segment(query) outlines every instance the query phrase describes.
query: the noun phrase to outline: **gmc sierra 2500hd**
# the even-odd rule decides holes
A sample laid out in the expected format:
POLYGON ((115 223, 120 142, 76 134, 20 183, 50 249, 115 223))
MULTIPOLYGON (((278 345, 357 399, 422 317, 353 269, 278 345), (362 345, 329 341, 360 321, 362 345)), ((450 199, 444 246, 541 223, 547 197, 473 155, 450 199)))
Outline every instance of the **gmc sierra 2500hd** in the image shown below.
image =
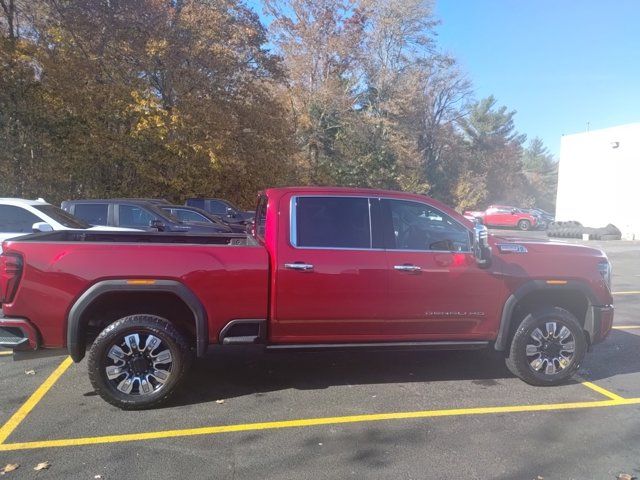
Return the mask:
POLYGON ((574 374, 590 345, 603 340, 612 327, 611 265, 601 250, 575 245, 489 236, 485 227, 472 223, 448 207, 426 196, 379 190, 306 187, 269 189, 259 194, 253 234, 196 235, 73 231, 36 234, 4 242, 0 265, 2 313, 0 317, 0 345, 14 349, 15 357, 41 354, 44 349, 65 348, 77 363, 88 353, 89 373, 93 386, 106 401, 125 409, 149 408, 167 400, 194 358, 203 356, 210 345, 260 344, 266 349, 424 348, 462 349, 490 347, 504 353, 509 370, 532 385, 556 385, 574 374))

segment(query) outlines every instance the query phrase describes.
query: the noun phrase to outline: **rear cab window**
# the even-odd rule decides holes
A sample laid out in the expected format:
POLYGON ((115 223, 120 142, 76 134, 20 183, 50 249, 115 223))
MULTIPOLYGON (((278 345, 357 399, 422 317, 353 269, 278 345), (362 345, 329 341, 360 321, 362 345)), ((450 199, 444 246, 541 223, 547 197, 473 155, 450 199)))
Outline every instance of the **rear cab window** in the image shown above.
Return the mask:
POLYGON ((268 199, 266 195, 260 195, 256 209, 255 222, 255 235, 260 241, 264 243, 266 234, 267 208, 268 204, 268 199))

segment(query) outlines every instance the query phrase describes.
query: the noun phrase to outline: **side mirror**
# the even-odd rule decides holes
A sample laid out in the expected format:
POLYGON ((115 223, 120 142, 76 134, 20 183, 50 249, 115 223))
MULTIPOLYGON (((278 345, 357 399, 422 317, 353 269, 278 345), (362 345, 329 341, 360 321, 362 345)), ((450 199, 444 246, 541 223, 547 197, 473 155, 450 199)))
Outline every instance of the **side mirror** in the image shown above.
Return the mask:
POLYGON ((166 231, 165 230, 165 224, 160 220, 155 219, 150 221, 149 224, 150 227, 155 229, 160 232, 166 231))
POLYGON ((482 268, 488 268, 491 263, 492 253, 488 238, 488 230, 486 226, 476 222, 474 229, 473 251, 478 265, 482 268))
POLYGON ((514 215, 518 213, 518 210, 514 209, 512 209, 511 212, 512 215, 514 215))
POLYGON ((236 216, 236 214, 233 208, 229 207, 226 208, 226 213, 228 217, 233 218, 237 217, 236 216))
POLYGON ((32 230, 34 233, 53 232, 54 230, 52 226, 45 222, 37 222, 32 225, 32 230))

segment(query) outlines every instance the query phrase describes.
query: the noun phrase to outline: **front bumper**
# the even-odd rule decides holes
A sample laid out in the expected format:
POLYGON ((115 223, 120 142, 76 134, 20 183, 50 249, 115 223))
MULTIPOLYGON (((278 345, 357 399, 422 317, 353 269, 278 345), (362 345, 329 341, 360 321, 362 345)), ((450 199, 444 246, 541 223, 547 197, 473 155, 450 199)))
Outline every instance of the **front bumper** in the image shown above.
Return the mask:
POLYGON ((39 348, 40 344, 40 338, 36 329, 28 320, 20 318, 14 318, 6 317, 0 310, 0 347, 9 348, 15 350, 35 350, 39 348))
POLYGON ((592 336, 592 344, 598 343, 604 340, 610 332, 612 328, 614 316, 614 305, 605 305, 603 306, 592 306, 594 325, 594 333, 592 336))

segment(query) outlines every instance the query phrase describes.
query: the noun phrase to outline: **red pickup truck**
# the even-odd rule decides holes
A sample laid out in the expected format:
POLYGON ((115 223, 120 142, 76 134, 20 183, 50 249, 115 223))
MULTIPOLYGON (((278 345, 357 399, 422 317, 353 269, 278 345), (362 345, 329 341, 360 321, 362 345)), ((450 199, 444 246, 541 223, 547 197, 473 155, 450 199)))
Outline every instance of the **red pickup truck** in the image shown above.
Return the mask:
POLYGON ((610 330, 613 318, 610 263, 600 250, 576 245, 488 236, 485 226, 474 224, 446 206, 425 196, 378 190, 327 188, 277 188, 259 194, 254 235, 222 234, 208 236, 138 232, 101 232, 71 231, 37 234, 4 242, 0 265, 0 283, 3 314, 0 318, 0 345, 14 349, 14 357, 32 356, 64 347, 77 363, 88 349, 89 374, 95 390, 108 402, 127 410, 159 405, 171 394, 194 358, 204 356, 209 346, 260 345, 267 349, 472 349, 489 347, 504 353, 509 369, 531 385, 556 385, 575 373, 589 346, 603 340, 610 330))

